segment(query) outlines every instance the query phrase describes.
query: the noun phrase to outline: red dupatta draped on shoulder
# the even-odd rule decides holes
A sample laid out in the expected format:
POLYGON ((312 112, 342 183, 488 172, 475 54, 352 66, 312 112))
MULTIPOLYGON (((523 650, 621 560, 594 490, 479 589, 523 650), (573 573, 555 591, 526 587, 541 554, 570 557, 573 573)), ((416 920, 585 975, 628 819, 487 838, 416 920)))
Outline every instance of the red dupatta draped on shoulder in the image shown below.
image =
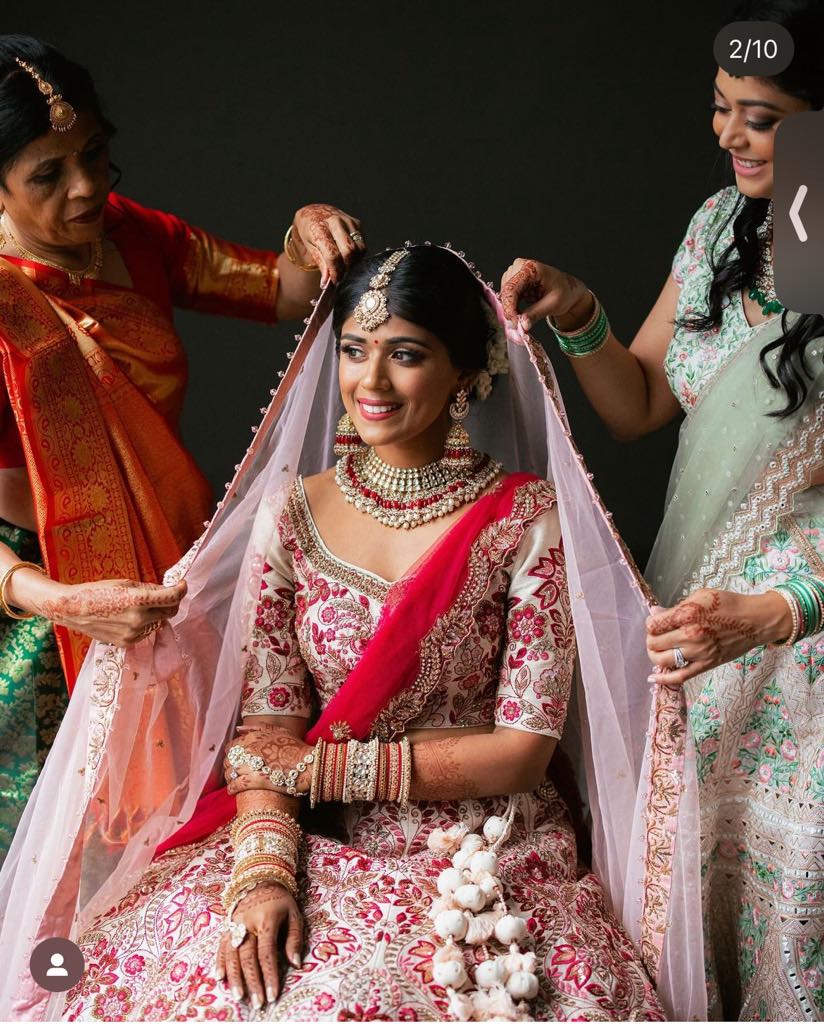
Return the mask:
MULTIPOLYGON (((335 742, 342 738, 363 739, 368 736, 379 715, 397 696, 414 687, 419 677, 421 644, 440 618, 451 608, 467 579, 470 550, 485 528, 510 516, 518 487, 539 477, 528 473, 515 473, 505 477, 468 509, 388 591, 378 625, 361 658, 307 734, 306 741, 311 744, 320 739, 335 742)), ((157 854, 202 838, 230 820, 236 814, 236 799, 223 786, 202 796, 191 820, 157 848, 157 854)))

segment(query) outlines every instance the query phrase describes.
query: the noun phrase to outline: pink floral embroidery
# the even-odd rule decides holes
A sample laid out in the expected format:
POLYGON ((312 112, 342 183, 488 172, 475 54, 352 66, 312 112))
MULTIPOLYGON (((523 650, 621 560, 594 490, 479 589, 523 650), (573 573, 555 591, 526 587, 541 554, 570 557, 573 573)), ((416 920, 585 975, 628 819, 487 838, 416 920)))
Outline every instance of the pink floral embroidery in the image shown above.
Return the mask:
POLYGON ((127 959, 124 964, 124 971, 131 976, 134 976, 138 974, 144 969, 145 963, 145 959, 143 956, 135 954, 127 959))

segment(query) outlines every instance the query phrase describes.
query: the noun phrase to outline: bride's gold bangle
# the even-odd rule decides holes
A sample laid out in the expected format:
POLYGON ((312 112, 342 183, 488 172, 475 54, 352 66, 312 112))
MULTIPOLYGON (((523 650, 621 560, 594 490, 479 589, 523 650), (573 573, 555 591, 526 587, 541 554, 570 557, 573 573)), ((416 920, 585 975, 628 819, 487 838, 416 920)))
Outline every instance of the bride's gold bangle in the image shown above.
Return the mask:
POLYGON ((292 250, 292 237, 295 224, 291 224, 287 230, 284 239, 284 252, 290 262, 304 272, 316 272, 320 268, 315 264, 304 264, 299 261, 292 250))
POLYGON ((9 605, 5 596, 7 584, 16 571, 25 568, 33 569, 45 575, 45 571, 43 567, 34 563, 26 561, 21 561, 14 564, 7 569, 0 580, 0 609, 7 617, 17 620, 24 620, 36 617, 34 613, 20 613, 13 610, 9 605))

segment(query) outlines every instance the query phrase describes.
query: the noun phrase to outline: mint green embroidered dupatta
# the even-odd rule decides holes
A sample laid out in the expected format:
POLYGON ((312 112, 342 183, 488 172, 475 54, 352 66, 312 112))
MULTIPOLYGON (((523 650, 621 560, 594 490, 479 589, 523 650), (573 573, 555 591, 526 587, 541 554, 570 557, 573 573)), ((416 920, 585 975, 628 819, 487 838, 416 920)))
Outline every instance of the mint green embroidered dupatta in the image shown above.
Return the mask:
MULTIPOLYGON (((725 588, 764 538, 774 532, 781 517, 793 512, 802 493, 808 490, 813 472, 824 463, 824 338, 811 344, 807 354, 814 375, 804 405, 787 419, 768 415, 785 405, 784 392, 771 386, 758 359, 762 348, 781 334, 781 317, 775 317, 753 332, 751 338, 718 371, 682 425, 678 449, 669 484, 664 515, 645 576, 662 604, 668 607, 699 587, 725 588)), ((774 366, 775 351, 769 357, 774 366)))

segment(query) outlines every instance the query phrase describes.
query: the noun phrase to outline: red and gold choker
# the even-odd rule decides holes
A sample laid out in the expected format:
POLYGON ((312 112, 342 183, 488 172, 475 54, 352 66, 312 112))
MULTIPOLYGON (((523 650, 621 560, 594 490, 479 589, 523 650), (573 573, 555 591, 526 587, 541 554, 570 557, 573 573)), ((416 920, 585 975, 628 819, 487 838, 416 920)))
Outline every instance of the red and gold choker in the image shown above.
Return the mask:
POLYGON ((474 451, 469 470, 456 470, 445 458, 421 467, 394 467, 383 461, 372 448, 365 448, 344 456, 337 462, 335 479, 348 503, 386 525, 396 528, 411 529, 446 515, 475 499, 502 472, 502 466, 485 453, 474 451))

